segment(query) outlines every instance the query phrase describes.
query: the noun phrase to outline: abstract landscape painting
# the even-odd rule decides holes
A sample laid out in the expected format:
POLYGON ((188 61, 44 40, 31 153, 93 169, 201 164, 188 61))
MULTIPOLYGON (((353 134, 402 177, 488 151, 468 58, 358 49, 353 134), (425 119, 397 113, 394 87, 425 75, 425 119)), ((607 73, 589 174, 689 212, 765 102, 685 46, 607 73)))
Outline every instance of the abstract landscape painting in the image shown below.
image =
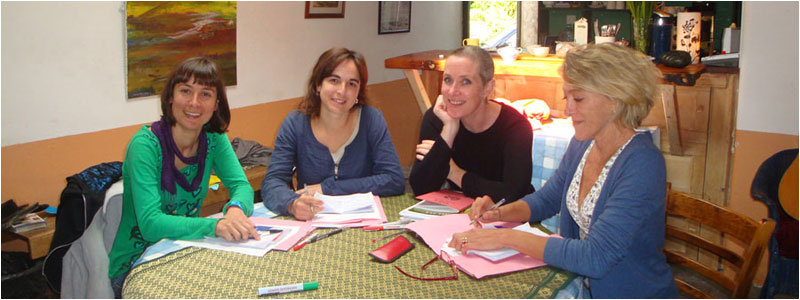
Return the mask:
POLYGON ((236 85, 236 2, 156 2, 130 1, 126 3, 127 27, 127 94, 129 99, 154 95, 159 95, 172 69, 184 59, 195 56, 205 56, 213 59, 220 69, 226 85, 236 85))

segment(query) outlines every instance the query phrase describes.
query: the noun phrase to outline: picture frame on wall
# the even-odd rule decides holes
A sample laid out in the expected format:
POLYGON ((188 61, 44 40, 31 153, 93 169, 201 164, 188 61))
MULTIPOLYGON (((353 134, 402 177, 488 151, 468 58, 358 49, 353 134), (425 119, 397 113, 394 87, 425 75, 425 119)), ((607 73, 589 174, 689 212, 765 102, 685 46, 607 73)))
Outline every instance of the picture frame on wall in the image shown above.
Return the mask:
POLYGON ((125 6, 126 37, 125 42, 126 92, 128 100, 160 95, 173 68, 186 59, 195 56, 209 56, 213 58, 227 86, 237 86, 237 49, 236 45, 237 21, 237 1, 212 1, 202 2, 166 1, 162 2, 144 1, 126 1, 125 6))
POLYGON ((379 15, 378 34, 388 34, 395 33, 410 32, 411 20, 411 1, 379 1, 379 15))
POLYGON ((345 5, 345 1, 305 1, 305 19, 314 18, 344 18, 345 5))

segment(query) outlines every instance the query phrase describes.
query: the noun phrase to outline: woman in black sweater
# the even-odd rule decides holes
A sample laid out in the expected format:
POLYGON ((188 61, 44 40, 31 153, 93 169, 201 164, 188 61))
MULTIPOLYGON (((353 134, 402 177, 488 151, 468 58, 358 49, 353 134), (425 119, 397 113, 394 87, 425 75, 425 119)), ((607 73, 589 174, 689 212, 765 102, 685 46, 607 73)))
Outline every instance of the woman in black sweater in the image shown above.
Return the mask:
POLYGON ((441 93, 434 106, 425 113, 420 130, 419 143, 416 148, 416 157, 409 180, 415 195, 423 194, 441 189, 446 180, 452 189, 461 190, 469 197, 490 196, 495 202, 505 198, 507 202, 512 202, 534 191, 530 183, 532 168, 531 148, 532 144, 532 131, 529 121, 514 109, 487 98, 494 90, 494 66, 491 56, 480 47, 468 46, 452 52, 446 60, 441 93))

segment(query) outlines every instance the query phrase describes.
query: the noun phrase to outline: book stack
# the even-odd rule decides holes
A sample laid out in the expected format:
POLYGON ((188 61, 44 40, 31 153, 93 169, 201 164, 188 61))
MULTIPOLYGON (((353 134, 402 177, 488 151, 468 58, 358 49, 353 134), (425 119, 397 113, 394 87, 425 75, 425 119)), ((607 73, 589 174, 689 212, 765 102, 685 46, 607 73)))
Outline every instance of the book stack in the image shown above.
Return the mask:
POLYGON ((12 231, 16 233, 20 233, 29 231, 37 229, 42 229, 46 228, 46 224, 45 220, 38 215, 34 213, 27 213, 17 224, 12 224, 12 231))
POLYGON ((416 198, 422 201, 403 210, 399 213, 401 217, 414 220, 422 220, 434 217, 452 214, 456 214, 470 207, 475 200, 458 192, 447 190, 440 190, 421 195, 416 198))
POLYGON ((421 201, 407 208, 402 210, 399 214, 401 217, 413 220, 422 220, 444 215, 455 214, 459 213, 459 210, 450 207, 445 205, 439 204, 429 201, 421 201))

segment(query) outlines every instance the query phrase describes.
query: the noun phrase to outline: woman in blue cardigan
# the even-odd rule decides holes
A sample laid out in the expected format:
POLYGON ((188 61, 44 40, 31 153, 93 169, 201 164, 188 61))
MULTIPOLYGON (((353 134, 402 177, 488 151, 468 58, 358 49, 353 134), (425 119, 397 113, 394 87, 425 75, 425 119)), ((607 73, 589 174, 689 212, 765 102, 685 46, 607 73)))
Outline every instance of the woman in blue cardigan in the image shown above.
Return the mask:
POLYGON ((567 113, 572 119, 575 134, 558 168, 542 189, 512 204, 491 211, 492 200, 486 197, 478 198, 473 205, 470 214, 471 220, 480 217, 479 222, 510 221, 537 222, 561 212, 559 233, 563 238, 538 236, 508 229, 486 230, 478 228, 454 235, 450 246, 466 253, 468 249, 488 250, 509 247, 544 261, 550 265, 573 272, 584 277, 584 292, 595 298, 677 298, 678 294, 670 269, 662 252, 665 236, 666 169, 662 153, 653 145, 650 133, 638 133, 634 130, 647 115, 657 94, 658 69, 640 54, 630 49, 607 43, 578 47, 567 54, 561 70, 567 113))
POLYGON ((313 197, 316 192, 328 195, 338 195, 371 192, 380 196, 398 195, 404 192, 404 180, 401 167, 384 119, 380 111, 367 105, 368 100, 365 92, 368 76, 365 58, 360 53, 343 48, 331 48, 321 55, 313 69, 307 87, 306 93, 297 110, 291 112, 284 120, 279 130, 274 144, 275 148, 264 180, 261 187, 261 195, 266 207, 276 213, 289 214, 300 220, 309 220, 322 209, 322 201, 313 197), (294 170, 297 174, 297 190, 292 190, 291 185, 294 170))

